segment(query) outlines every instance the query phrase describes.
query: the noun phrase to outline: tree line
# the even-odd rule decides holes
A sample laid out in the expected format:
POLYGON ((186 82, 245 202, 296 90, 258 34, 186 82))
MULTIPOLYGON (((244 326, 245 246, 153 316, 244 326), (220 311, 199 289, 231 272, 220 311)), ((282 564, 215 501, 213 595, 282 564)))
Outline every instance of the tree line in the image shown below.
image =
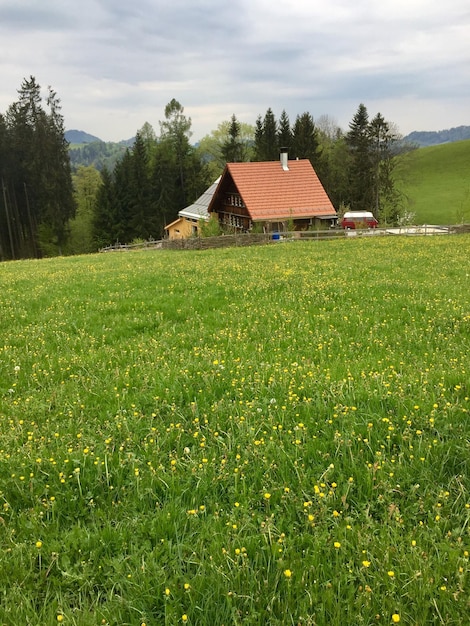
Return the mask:
POLYGON ((61 253, 67 239, 69 221, 76 213, 67 143, 64 138, 64 122, 61 112, 60 101, 55 92, 49 86, 45 106, 42 99, 40 87, 33 76, 24 80, 18 92, 18 100, 9 107, 5 115, 0 115, 0 259, 34 257, 49 253, 61 253))
POLYGON ((365 105, 361 104, 345 133, 326 115, 315 121, 309 112, 297 115, 292 125, 285 109, 277 120, 271 108, 251 126, 238 121, 235 114, 195 145, 191 143, 191 119, 185 115, 183 106, 174 99, 166 105, 158 136, 147 121, 136 135, 134 145, 126 149, 111 170, 105 167, 99 172, 92 166, 75 165, 72 171, 59 99, 50 87, 45 108, 42 103, 39 86, 32 76, 21 85, 18 99, 0 119, 0 171, 2 190, 0 201, 0 255, 2 259, 91 252, 107 245, 160 238, 164 235, 164 226, 176 218, 179 210, 191 203, 218 177, 227 162, 278 160, 280 148, 287 148, 290 158, 305 158, 310 160, 337 210, 372 210, 380 222, 394 223, 404 208, 394 180, 394 168, 403 146, 393 124, 386 121, 380 113, 370 119, 365 105))

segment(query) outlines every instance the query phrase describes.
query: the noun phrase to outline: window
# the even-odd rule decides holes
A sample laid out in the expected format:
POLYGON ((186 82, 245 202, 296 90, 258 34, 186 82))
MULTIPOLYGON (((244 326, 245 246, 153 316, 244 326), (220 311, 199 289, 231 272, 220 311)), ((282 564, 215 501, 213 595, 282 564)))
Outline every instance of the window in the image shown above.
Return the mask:
POLYGON ((244 205, 241 198, 239 194, 235 193, 232 193, 227 195, 227 204, 237 207, 243 207, 244 205))
POLYGON ((230 225, 236 228, 243 228, 243 221, 241 217, 236 215, 231 214, 230 217, 230 225))

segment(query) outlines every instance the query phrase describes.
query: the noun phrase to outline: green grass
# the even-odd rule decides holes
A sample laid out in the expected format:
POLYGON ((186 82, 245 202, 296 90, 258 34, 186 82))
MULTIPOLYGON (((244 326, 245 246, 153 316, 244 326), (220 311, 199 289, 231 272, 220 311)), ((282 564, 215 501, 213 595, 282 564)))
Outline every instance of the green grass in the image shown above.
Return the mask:
POLYGON ((470 349, 469 236, 359 239, 196 252, 145 251, 0 264, 0 594, 0 624, 95 624, 301 625, 389 624, 399 615, 401 624, 467 625, 469 612, 470 425, 469 354, 470 349))
POLYGON ((406 194, 410 201, 409 210, 416 214, 416 223, 443 224, 470 223, 470 140, 417 149, 403 157, 397 171, 398 188, 406 194))

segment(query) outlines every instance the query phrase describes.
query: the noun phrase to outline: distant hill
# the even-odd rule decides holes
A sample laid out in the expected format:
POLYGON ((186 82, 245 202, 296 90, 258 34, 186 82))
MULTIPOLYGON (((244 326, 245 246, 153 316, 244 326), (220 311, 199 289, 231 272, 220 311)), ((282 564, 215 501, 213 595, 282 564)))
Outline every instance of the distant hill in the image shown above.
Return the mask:
POLYGON ((135 137, 117 142, 105 142, 98 138, 83 131, 75 130, 70 130, 65 132, 65 138, 69 143, 69 153, 72 169, 76 170, 80 166, 93 166, 100 171, 105 167, 112 171, 117 162, 124 154, 127 148, 132 148, 135 141, 135 137))
POLYGON ((65 132, 65 139, 71 144, 83 144, 95 142, 101 142, 101 140, 97 137, 80 130, 69 130, 65 132))
POLYGON ((414 131, 402 139, 404 142, 411 143, 423 147, 455 142, 470 139, 470 126, 460 126, 449 129, 437 131, 414 131))
POLYGON ((92 166, 101 171, 105 166, 108 170, 112 171, 117 162, 122 158, 126 151, 127 147, 123 143, 103 142, 98 140, 89 143, 77 144, 71 144, 69 148, 69 156, 71 165, 73 170, 77 170, 81 166, 92 166))
POLYGON ((466 140, 425 147, 411 151, 401 157, 396 172, 396 178, 397 188, 402 191, 409 200, 409 210, 416 215, 415 223, 442 224, 470 223, 470 140, 466 140))
MULTIPOLYGON (((103 140, 95 136, 80 130, 67 130, 64 135, 66 140, 71 144, 82 144, 98 142, 105 143, 103 140)), ((123 145, 127 147, 132 147, 135 141, 135 137, 117 142, 105 142, 108 143, 114 143, 117 145, 123 145)))

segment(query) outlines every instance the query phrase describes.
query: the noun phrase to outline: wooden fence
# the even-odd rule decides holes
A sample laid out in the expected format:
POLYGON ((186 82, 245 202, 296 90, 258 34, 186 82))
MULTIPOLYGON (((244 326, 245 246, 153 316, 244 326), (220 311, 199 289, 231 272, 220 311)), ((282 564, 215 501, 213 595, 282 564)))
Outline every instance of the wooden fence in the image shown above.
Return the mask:
POLYGON ((258 245, 278 244, 282 242, 341 239, 353 237, 409 236, 449 235, 470 232, 470 224, 463 224, 459 225, 428 225, 384 228, 348 230, 337 229, 287 232, 279 233, 250 233, 230 234, 214 237, 192 237, 184 239, 169 239, 141 242, 133 244, 118 244, 101 249, 100 252, 149 249, 186 250, 201 250, 225 247, 236 247, 258 245))

